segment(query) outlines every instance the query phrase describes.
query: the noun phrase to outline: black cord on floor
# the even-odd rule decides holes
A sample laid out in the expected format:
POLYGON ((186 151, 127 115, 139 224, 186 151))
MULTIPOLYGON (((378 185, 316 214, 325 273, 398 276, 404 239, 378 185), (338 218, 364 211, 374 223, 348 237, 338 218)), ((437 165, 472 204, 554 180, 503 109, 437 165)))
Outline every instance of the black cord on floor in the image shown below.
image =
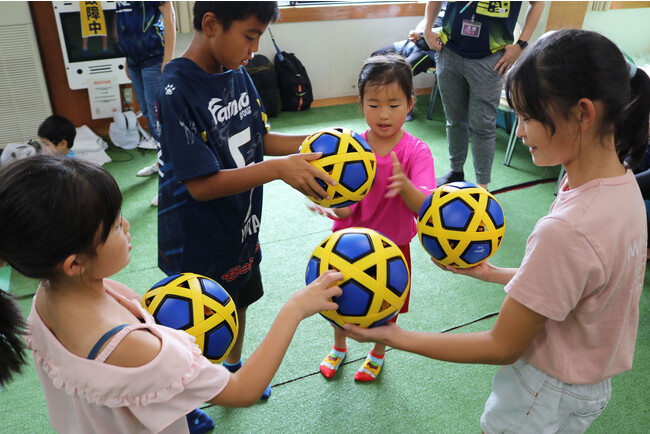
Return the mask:
POLYGON ((489 192, 494 195, 526 188, 531 187, 536 185, 549 183, 557 181, 557 178, 548 178, 544 179, 541 179, 505 187, 489 192))

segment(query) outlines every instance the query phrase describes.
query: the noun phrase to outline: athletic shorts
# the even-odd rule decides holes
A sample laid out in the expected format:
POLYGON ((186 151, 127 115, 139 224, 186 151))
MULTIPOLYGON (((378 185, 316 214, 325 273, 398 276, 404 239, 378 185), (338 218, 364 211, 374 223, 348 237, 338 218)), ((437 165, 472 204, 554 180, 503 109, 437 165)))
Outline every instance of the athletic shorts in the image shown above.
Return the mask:
POLYGON ((538 370, 523 359, 519 359, 515 364, 500 367, 494 375, 492 391, 486 403, 484 412, 481 418, 481 426, 484 433, 583 433, 605 408, 611 396, 611 384, 609 379, 597 384, 567 384, 538 370))
POLYGON ((234 302, 237 308, 242 308, 247 307, 261 298, 264 294, 260 270, 259 264, 250 271, 250 276, 244 285, 236 289, 231 289, 227 290, 234 302))

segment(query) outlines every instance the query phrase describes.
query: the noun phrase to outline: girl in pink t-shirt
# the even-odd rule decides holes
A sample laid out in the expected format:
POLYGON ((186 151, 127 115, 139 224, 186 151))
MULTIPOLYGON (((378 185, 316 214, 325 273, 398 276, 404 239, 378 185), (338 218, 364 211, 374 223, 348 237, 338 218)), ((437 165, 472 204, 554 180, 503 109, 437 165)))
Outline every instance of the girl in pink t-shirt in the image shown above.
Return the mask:
POLYGON ((480 421, 483 432, 584 432, 602 412, 611 396, 611 377, 630 369, 632 365, 646 262, 647 231, 644 204, 636 181, 625 160, 632 166, 643 155, 647 141, 650 106, 650 81, 647 75, 628 61, 614 43, 596 32, 568 29, 546 34, 518 60, 506 77, 506 97, 519 116, 518 136, 523 138, 536 166, 563 165, 567 174, 548 215, 540 219, 529 238, 520 268, 501 268, 485 262, 470 269, 441 268, 505 286, 506 296, 493 329, 482 332, 443 334, 404 331, 394 324, 371 329, 346 326, 347 335, 362 341, 374 341, 436 359, 464 363, 502 364, 495 374, 492 391, 480 421))
POLYGON ((128 221, 121 215, 122 197, 116 181, 102 167, 83 160, 41 155, 16 161, 0 170, 0 257, 25 276, 41 279, 27 323, 26 343, 33 355, 37 372, 45 392, 50 422, 57 432, 138 433, 152 432, 183 433, 207 432, 214 426, 208 415, 196 408, 205 402, 230 407, 250 406, 258 400, 276 372, 298 325, 303 318, 325 309, 337 309, 330 298, 341 294, 340 288, 332 285, 343 276, 337 272, 324 274, 310 285, 294 294, 280 311, 267 336, 259 347, 236 373, 209 362, 189 334, 158 325, 143 308, 135 291, 107 278, 127 266, 130 260, 131 240, 128 221))
MULTIPOLYGON (((410 270, 410 256, 409 243, 417 232, 415 219, 424 200, 436 186, 433 159, 430 149, 425 143, 406 132, 403 128, 407 113, 412 109, 414 101, 411 69, 403 57, 396 55, 380 55, 369 58, 362 67, 358 81, 361 108, 369 128, 363 135, 376 155, 377 169, 373 185, 366 196, 360 202, 349 207, 333 209, 312 205, 312 209, 334 219, 333 231, 351 227, 366 227, 382 233, 398 245, 404 254, 410 270)), ((341 329, 334 326, 334 347, 320 364, 320 372, 327 378, 331 378, 336 372, 347 352, 346 339, 341 329)), ((354 377, 358 381, 374 381, 384 363, 385 345, 377 342, 354 377)), ((408 297, 400 313, 408 311, 408 297)))

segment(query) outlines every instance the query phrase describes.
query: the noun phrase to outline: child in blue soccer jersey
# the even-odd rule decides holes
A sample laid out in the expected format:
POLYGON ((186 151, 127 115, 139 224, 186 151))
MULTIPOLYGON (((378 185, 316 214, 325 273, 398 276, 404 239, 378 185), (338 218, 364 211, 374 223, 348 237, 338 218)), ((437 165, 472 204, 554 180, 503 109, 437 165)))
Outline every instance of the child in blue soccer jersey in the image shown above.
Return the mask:
MULTIPOLYGON (((158 114, 162 130, 159 199, 158 235, 159 267, 167 274, 190 271, 210 277, 220 283, 229 293, 236 304, 240 322, 239 333, 236 344, 224 363, 233 372, 240 368, 247 307, 264 295, 259 267, 261 255, 258 237, 262 207, 262 185, 279 178, 304 194, 315 197, 327 197, 327 193, 318 183, 316 178, 332 184, 332 179, 308 162, 321 154, 296 154, 305 136, 285 135, 269 132, 261 99, 244 67, 259 48, 259 40, 269 23, 277 19, 279 12, 276 2, 196 2, 194 6, 194 38, 185 53, 167 64, 163 73, 158 114), (286 156, 264 161, 264 155, 286 156)), ((269 386, 262 397, 267 399, 271 390, 269 386)))

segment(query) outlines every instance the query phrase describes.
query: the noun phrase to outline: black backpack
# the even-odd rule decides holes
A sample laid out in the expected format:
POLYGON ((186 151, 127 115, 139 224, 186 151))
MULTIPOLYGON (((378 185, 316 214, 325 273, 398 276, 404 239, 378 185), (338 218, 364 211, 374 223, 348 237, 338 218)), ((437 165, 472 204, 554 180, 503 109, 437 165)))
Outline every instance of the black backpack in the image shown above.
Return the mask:
POLYGON ((275 67, 282 104, 282 111, 303 111, 309 109, 313 100, 313 94, 310 80, 304 67, 294 54, 282 51, 278 47, 274 39, 272 33, 269 31, 277 52, 275 56, 275 67))
POLYGON ((268 117, 276 117, 279 113, 281 108, 280 101, 280 94, 278 86, 278 82, 276 72, 273 64, 266 56, 257 53, 248 63, 245 67, 251 78, 261 98, 266 113, 268 117))

